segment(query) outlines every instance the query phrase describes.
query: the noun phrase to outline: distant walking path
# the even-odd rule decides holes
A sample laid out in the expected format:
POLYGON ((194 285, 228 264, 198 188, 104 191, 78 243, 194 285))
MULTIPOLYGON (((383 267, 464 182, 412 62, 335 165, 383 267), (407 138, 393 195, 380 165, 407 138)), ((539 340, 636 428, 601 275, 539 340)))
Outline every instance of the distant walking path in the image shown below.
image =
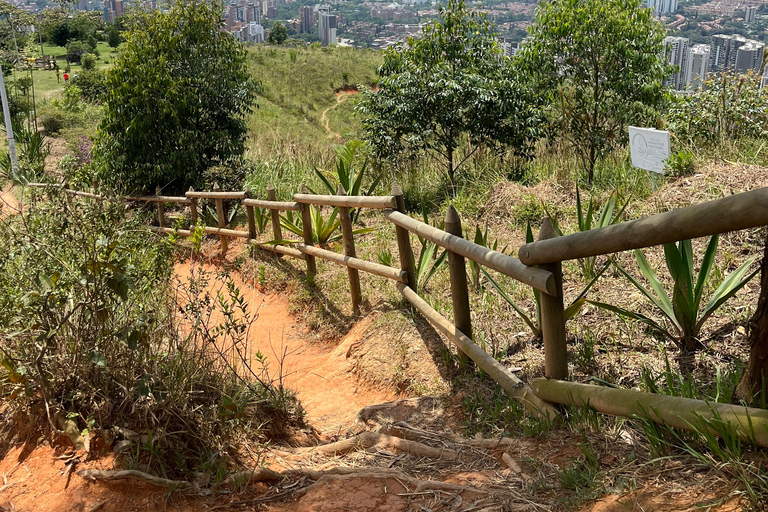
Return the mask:
POLYGON ((328 112, 338 107, 342 103, 347 100, 349 96, 353 95, 358 94, 358 90, 350 88, 348 89, 343 89, 336 92, 337 100, 336 104, 335 104, 323 111, 321 118, 321 122, 323 123, 325 129, 329 134, 330 138, 334 137, 340 140, 341 135, 338 133, 332 131, 329 126, 329 120, 327 116, 328 112))

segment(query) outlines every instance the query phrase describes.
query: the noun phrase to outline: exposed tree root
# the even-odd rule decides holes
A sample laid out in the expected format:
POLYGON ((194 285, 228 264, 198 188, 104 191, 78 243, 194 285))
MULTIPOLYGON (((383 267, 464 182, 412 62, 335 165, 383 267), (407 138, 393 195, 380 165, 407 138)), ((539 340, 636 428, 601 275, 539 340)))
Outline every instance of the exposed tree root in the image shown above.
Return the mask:
POLYGON ((174 490, 191 490, 195 489, 195 485, 189 481, 177 480, 173 480, 157 477, 140 471, 132 470, 109 471, 90 469, 88 470, 81 470, 77 472, 79 476, 87 480, 94 481, 112 481, 130 479, 136 480, 148 483, 157 487, 166 488, 174 490))

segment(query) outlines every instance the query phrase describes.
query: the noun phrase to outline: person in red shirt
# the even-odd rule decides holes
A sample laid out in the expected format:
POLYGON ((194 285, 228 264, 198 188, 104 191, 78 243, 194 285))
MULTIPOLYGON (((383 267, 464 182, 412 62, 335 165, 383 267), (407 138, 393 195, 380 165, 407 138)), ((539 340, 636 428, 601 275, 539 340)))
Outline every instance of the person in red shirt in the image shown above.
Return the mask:
POLYGON ((69 76, 68 73, 65 72, 63 75, 64 80, 67 81, 69 80, 69 76))

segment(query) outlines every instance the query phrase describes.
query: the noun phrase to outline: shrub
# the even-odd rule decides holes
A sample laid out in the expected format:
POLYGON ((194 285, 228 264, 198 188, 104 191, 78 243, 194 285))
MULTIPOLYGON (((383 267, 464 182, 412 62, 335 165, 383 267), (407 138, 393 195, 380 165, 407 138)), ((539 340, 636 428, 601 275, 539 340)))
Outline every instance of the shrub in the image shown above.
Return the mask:
POLYGON ((46 135, 58 134, 64 126, 64 119, 62 114, 58 112, 53 112, 41 116, 41 121, 45 131, 46 135))
POLYGON ((78 202, 50 189, 49 199, 0 225, 0 328, 3 347, 0 369, 0 397, 19 414, 28 414, 28 423, 72 430, 73 443, 86 441, 90 432, 121 427, 145 434, 147 438, 130 449, 123 462, 172 478, 177 475, 192 477, 197 471, 226 470, 227 463, 240 460, 232 447, 235 434, 264 427, 271 436, 282 436, 289 425, 300 425, 300 410, 293 395, 274 385, 263 369, 266 360, 258 354, 248 365, 236 360, 252 318, 237 287, 225 276, 221 294, 208 292, 210 275, 197 273, 189 277, 190 286, 171 287, 172 256, 171 245, 160 240, 152 242, 139 213, 127 218, 120 202, 78 202), (205 319, 219 308, 223 324, 212 328, 205 319), (230 365, 236 365, 242 373, 238 376, 230 365))
POLYGON ((75 40, 70 42, 66 46, 66 58, 68 63, 79 63, 82 56, 87 53, 91 52, 92 50, 88 44, 82 41, 75 40))
POLYGON ((92 53, 84 53, 80 59, 80 63, 84 70, 91 70, 95 69, 97 57, 92 53))
POLYGON ((105 75, 103 71, 95 69, 90 70, 85 70, 79 73, 74 77, 70 79, 70 84, 76 86, 80 89, 83 99, 92 103, 101 103, 107 91, 105 80, 105 75))

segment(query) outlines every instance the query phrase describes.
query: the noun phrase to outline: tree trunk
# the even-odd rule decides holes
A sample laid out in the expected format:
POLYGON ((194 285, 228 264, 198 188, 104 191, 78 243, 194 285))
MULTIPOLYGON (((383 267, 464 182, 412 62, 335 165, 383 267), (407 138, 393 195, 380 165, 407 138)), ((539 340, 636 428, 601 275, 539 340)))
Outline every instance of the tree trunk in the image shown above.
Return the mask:
POLYGON ((451 198, 455 198, 457 193, 457 189, 455 181, 454 156, 454 152, 453 148, 449 146, 447 149, 447 168, 449 180, 451 191, 451 198))
POLYGON ((736 397, 748 403, 760 403, 768 398, 760 395, 765 391, 762 384, 768 381, 768 235, 766 235, 766 244, 764 250, 764 256, 761 263, 761 288, 757 308, 749 323, 749 334, 750 356, 743 375, 736 389, 736 397))

